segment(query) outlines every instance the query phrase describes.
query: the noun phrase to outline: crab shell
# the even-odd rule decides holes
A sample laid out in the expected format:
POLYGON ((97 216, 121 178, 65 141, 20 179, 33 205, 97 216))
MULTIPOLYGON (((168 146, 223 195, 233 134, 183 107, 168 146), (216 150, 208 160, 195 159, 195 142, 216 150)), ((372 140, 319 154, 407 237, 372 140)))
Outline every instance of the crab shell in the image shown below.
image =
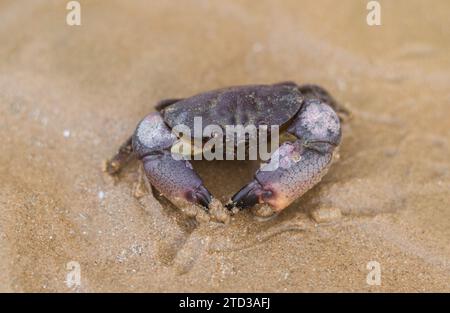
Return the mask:
POLYGON ((254 125, 258 128, 261 125, 279 125, 281 129, 299 110, 303 103, 304 97, 295 83, 288 82, 274 85, 257 85, 230 87, 198 94, 189 98, 180 100, 165 107, 163 106, 158 108, 164 120, 169 127, 172 128, 178 125, 185 125, 191 129, 194 137, 194 118, 202 117, 202 130, 208 125, 217 125, 224 129, 228 125, 244 125, 242 126, 254 125))

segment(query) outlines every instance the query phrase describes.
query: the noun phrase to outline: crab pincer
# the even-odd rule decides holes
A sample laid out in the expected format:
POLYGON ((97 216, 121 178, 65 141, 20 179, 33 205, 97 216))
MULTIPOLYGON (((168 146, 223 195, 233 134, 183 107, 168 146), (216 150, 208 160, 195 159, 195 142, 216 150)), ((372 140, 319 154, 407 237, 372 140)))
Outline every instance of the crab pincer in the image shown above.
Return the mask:
POLYGON ((191 204, 199 204, 206 212, 212 198, 210 192, 205 188, 201 179, 193 169, 189 161, 182 159, 174 158, 171 149, 172 145, 176 142, 177 138, 165 124, 160 114, 156 112, 148 115, 140 122, 132 139, 134 151, 142 162, 146 176, 151 185, 178 207, 182 207, 191 204))
POLYGON ((312 187, 319 182, 326 173, 332 160, 333 152, 340 142, 341 136, 340 122, 336 113, 328 104, 316 99, 307 99, 292 124, 287 131, 299 139, 293 142, 284 142, 272 155, 270 162, 257 171, 252 181, 245 186, 232 197, 228 208, 236 207, 240 209, 250 208, 257 204, 267 204, 277 213, 282 210, 312 187))

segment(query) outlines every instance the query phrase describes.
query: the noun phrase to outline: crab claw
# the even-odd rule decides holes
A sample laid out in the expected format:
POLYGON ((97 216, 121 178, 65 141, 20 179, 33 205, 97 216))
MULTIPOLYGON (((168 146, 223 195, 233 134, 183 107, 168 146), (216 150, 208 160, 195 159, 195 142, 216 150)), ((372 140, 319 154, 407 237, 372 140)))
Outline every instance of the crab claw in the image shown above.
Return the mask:
POLYGON ((195 171, 189 161, 178 158, 174 158, 170 149, 176 138, 165 124, 159 113, 152 113, 141 121, 133 137, 133 149, 139 158, 142 160, 145 172, 150 184, 175 205, 180 208, 193 204, 201 205, 206 212, 212 198, 208 190, 205 188, 201 179, 195 171))
POLYGON ((268 199, 272 196, 272 192, 269 190, 264 190, 264 188, 257 180, 253 180, 253 181, 246 185, 231 198, 231 203, 227 205, 228 208, 237 207, 243 209, 250 208, 258 203, 263 202, 268 199))
POLYGON ((333 152, 340 141, 341 134, 339 120, 335 112, 326 104, 319 102, 311 102, 301 110, 299 115, 288 131, 299 139, 292 143, 287 141, 277 149, 272 156, 270 162, 257 171, 253 180, 233 196, 227 208, 236 207, 242 209, 249 208, 256 204, 268 204, 275 213, 282 210, 320 181, 327 172, 333 158, 333 152))
POLYGON ((211 193, 205 188, 201 179, 195 172, 189 162, 184 160, 174 160, 170 152, 164 152, 161 154, 145 156, 142 160, 147 178, 151 184, 165 197, 178 207, 183 207, 190 204, 196 204, 201 205, 207 212, 211 199, 211 193))
POLYGON ((271 207, 273 211, 278 212, 282 210, 321 180, 327 171, 332 158, 332 153, 322 153, 299 145, 288 143, 284 143, 277 151, 280 155, 279 164, 277 169, 272 171, 264 169, 264 167, 255 174, 255 179, 245 186, 231 198, 232 206, 242 209, 249 208, 257 204, 267 204, 271 207))
POLYGON ((201 205, 207 209, 208 208, 210 203, 211 203, 212 197, 208 190, 202 185, 200 185, 194 190, 192 190, 188 192, 186 198, 191 202, 196 203, 201 205))

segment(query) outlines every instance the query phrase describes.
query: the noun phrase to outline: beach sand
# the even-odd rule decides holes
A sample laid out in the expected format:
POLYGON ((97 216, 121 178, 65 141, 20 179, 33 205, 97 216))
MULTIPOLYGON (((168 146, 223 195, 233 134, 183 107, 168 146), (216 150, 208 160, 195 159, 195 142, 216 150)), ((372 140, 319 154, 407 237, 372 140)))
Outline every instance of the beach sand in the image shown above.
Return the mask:
MULTIPOLYGON (((366 1, 263 1, 81 1, 82 26, 66 26, 66 1, 0 1, 0 283, 0 291, 81 292, 112 291, 262 291, 285 292, 308 291, 361 291, 365 292, 416 291, 450 291, 450 29, 448 1, 381 1, 381 26, 366 25, 366 1), (131 194, 139 173, 136 161, 116 181, 102 172, 102 161, 110 157, 160 99, 186 97, 199 92, 232 85, 288 81, 324 85, 353 115, 344 125, 339 158, 320 183, 276 217, 262 222, 247 211, 234 215, 229 224, 207 223, 196 225, 171 206, 157 201, 151 194, 138 199, 131 194), (80 265, 81 285, 69 287, 66 282, 72 261, 80 265), (374 261, 381 269, 381 285, 374 285, 366 280, 374 261)), ((199 162, 194 163, 211 192, 223 202, 249 180, 258 165, 250 162, 199 162)))

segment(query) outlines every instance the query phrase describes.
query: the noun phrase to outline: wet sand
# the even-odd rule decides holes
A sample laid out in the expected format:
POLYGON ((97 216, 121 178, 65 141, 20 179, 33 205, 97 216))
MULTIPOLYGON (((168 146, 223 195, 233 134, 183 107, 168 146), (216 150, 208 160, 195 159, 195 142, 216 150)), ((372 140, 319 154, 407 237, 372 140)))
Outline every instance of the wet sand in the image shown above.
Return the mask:
MULTIPOLYGON (((82 27, 70 27, 65 24, 65 1, 4 1, 0 2, 0 178, 0 291, 57 291, 62 292, 139 291, 450 291, 450 70, 449 1, 382 1, 382 26, 370 27, 366 24, 366 1, 257 1, 152 1, 82 1, 82 27), (324 85, 353 115, 344 126, 340 156, 323 181, 275 218, 262 222, 246 211, 234 216, 228 225, 212 223, 195 226, 178 211, 148 195, 138 200, 131 195, 139 172, 135 162, 115 181, 102 172, 102 164, 133 131, 138 121, 151 110, 158 99, 188 96, 205 90, 232 85, 256 83, 271 83, 288 80, 324 85), (81 286, 71 289, 66 286, 67 262, 79 262, 81 269, 81 286), (370 260, 381 264, 381 286, 368 285, 366 279, 370 260), (327 211, 343 213, 330 221, 317 222, 314 218, 327 211)), ((256 165, 249 162, 195 162, 208 188, 221 200, 225 200, 251 178, 256 165)))

